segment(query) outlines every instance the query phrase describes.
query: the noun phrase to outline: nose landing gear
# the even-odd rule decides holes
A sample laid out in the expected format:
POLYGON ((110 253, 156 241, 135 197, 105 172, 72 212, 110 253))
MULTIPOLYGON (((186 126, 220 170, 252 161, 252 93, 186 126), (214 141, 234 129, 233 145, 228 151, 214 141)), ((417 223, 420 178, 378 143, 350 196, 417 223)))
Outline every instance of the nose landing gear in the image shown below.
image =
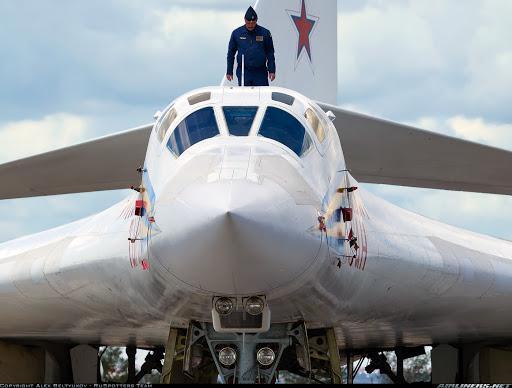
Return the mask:
POLYGON ((272 323, 268 331, 254 333, 232 332, 217 332, 212 323, 191 322, 187 331, 186 340, 178 341, 178 330, 171 328, 163 371, 162 382, 171 382, 187 375, 191 382, 252 383, 276 383, 279 379, 279 372, 286 371, 307 381, 332 382, 338 384, 342 382, 340 357, 333 329, 316 329, 311 331, 309 336, 304 322, 284 323, 272 323), (179 359, 183 360, 182 366, 175 363, 179 359), (177 341, 179 346, 181 350, 176 347, 177 341))
POLYGON ((302 349, 302 354, 308 354, 306 333, 304 324, 300 323, 276 324, 272 325, 268 331, 261 333, 224 333, 215 331, 212 324, 192 322, 189 327, 187 335, 186 349, 184 361, 184 372, 193 376, 199 372, 194 365, 193 356, 195 347, 200 346, 208 349, 219 374, 219 379, 224 383, 262 383, 266 384, 275 382, 277 378, 277 369, 285 349, 294 345, 302 349))

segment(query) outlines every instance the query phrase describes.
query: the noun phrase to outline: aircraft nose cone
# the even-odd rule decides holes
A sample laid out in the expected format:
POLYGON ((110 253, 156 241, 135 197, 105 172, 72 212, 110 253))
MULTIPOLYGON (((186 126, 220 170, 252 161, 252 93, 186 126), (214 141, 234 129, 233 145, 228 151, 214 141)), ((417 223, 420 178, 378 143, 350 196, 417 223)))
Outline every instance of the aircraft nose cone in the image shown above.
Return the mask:
POLYGON ((151 256, 155 258, 177 278, 193 287, 216 294, 251 294, 264 293, 287 284, 304 272, 314 261, 319 250, 320 240, 309 230, 316 218, 316 210, 310 205, 297 205, 291 196, 277 184, 269 180, 261 184, 245 180, 230 180, 191 185, 174 198, 157 204, 156 217, 162 233, 153 239, 151 245, 151 256))

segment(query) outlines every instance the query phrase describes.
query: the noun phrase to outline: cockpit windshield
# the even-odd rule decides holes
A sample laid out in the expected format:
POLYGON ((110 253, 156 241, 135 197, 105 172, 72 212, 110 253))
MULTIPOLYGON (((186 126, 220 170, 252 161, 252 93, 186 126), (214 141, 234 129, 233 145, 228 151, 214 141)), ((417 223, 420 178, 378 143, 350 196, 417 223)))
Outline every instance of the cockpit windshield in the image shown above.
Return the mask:
POLYGON ((309 149, 312 143, 310 138, 306 131, 304 126, 294 117, 290 114, 283 110, 275 107, 268 107, 266 111, 260 128, 259 135, 275 140, 283 144, 292 150, 300 157, 309 149))
MULTIPOLYGON (((216 117, 221 111, 217 112, 213 106, 206 106, 191 113, 175 126, 171 123, 177 119, 176 109, 172 108, 163 120, 158 132, 159 138, 166 138, 165 133, 171 131, 166 146, 177 158, 190 147, 197 143, 221 134, 216 117)), ((263 117, 259 126, 258 135, 279 142, 301 157, 312 147, 313 141, 306 129, 306 124, 302 124, 299 118, 282 108, 274 106, 269 106, 265 109, 263 117)), ((228 131, 230 136, 249 136, 250 132, 260 108, 256 106, 221 106, 222 111, 228 131)), ((304 115, 318 133, 318 119, 311 122, 311 115, 304 115)), ((318 138, 323 137, 321 131, 318 138)))
POLYGON ((220 134, 214 111, 212 107, 205 107, 192 113, 180 122, 171 135, 167 144, 168 149, 172 151, 176 156, 180 156, 184 151, 193 145, 203 140, 216 136, 220 134))
POLYGON ((223 110, 227 125, 230 135, 237 136, 248 136, 257 111, 259 107, 225 106, 224 105, 223 110))

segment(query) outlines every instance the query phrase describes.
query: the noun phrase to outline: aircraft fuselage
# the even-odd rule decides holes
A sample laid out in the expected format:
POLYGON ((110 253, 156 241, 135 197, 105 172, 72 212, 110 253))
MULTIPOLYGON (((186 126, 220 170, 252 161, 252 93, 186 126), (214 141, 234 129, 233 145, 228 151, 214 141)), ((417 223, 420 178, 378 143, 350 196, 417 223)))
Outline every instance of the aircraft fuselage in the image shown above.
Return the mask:
POLYGON ((153 345, 165 343, 169 326, 186 327, 190 321, 212 322, 212 300, 217 297, 243 298, 257 295, 267 299, 271 323, 305 321, 308 327, 336 327, 340 345, 352 347, 420 345, 458 336, 462 342, 479 337, 512 337, 508 327, 512 314, 506 303, 512 293, 512 243, 449 227, 390 205, 360 188, 347 170, 337 132, 325 113, 308 99, 290 90, 275 88, 205 88, 180 97, 162 113, 151 135, 139 190, 121 202, 100 213, 68 225, 0 245, 0 268, 1 332, 3 337, 54 339, 93 343, 153 345))

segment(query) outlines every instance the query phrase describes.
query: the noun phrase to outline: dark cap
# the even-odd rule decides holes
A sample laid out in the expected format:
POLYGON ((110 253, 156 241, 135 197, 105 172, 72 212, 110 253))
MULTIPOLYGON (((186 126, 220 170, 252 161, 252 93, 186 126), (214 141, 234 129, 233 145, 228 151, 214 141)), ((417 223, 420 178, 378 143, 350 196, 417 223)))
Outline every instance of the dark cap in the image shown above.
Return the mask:
POLYGON ((254 9, 253 9, 251 5, 247 10, 245 16, 245 20, 252 21, 254 21, 258 19, 257 15, 254 9))

